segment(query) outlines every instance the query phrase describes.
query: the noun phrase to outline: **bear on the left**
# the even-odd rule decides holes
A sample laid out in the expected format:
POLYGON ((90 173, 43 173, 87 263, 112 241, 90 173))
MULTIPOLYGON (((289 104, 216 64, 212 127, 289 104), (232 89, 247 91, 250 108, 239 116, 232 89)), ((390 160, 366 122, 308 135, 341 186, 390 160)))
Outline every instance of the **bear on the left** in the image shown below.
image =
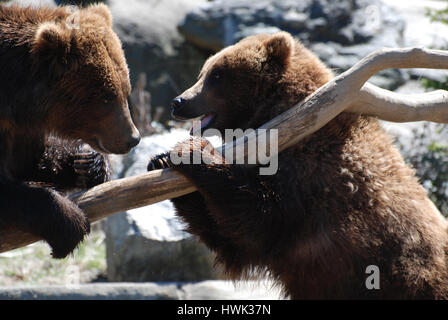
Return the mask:
POLYGON ((112 29, 112 17, 106 5, 94 5, 74 11, 69 7, 49 8, 23 8, 15 6, 0 6, 0 232, 18 231, 33 234, 48 242, 54 258, 63 258, 73 251, 90 229, 88 220, 79 207, 56 191, 89 187, 107 181, 108 175, 106 153, 126 153, 139 142, 140 136, 131 119, 127 101, 131 89, 128 69, 120 41, 112 29))

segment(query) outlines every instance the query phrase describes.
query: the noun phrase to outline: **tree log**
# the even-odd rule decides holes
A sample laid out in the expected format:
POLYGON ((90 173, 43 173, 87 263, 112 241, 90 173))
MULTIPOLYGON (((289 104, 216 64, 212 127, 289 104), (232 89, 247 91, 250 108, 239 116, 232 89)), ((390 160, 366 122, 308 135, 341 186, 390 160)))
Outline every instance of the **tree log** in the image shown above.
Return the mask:
MULTIPOLYGON (((444 51, 415 48, 404 48, 402 49, 381 49, 369 55, 354 66, 317 90, 303 101, 264 125, 259 129, 278 129, 278 148, 279 152, 298 143, 305 137, 317 131, 343 111, 365 114, 386 120, 399 122, 424 120, 448 123, 448 93, 442 90, 416 95, 402 95, 385 90, 365 82, 375 73, 388 68, 423 68, 448 69, 448 52, 444 51)), ((190 193, 197 190, 188 180, 171 169, 165 169, 108 182, 71 197, 84 211, 92 222, 99 220, 116 213, 144 206, 190 193)), ((11 250, 39 240, 37 237, 20 232, 0 232, 0 252, 11 250)), ((256 131, 216 150, 224 154, 237 146, 247 145, 259 136, 260 132, 256 131)), ((244 147, 245 152, 236 159, 247 158, 249 148, 244 147)))

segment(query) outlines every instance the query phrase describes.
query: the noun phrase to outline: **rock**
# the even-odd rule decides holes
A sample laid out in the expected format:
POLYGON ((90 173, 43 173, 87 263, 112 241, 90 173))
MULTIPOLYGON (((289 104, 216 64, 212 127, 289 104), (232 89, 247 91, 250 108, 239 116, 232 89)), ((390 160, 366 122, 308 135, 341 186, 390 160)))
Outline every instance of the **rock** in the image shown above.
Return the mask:
POLYGON ((163 284, 149 283, 145 284, 125 283, 116 284, 102 283, 96 283, 94 284, 83 284, 71 287, 63 285, 45 286, 36 286, 10 287, 0 288, 0 300, 176 300, 180 298, 180 292, 175 284, 163 284))
MULTIPOLYGON (((170 201, 164 201, 153 205, 132 210, 109 217, 105 224, 106 239, 107 273, 109 281, 194 281, 217 278, 217 272, 213 265, 214 256, 204 245, 182 230, 183 226, 174 215, 174 209, 170 201)), ((148 161, 151 156, 166 151, 176 143, 188 137, 189 131, 177 129, 167 133, 143 138, 139 145, 121 161, 114 161, 114 178, 137 175, 145 172, 148 161)))
MULTIPOLYGON (((414 46, 439 49, 448 49, 448 24, 431 20, 429 16, 425 14, 427 9, 436 10, 441 10, 447 7, 446 1, 431 1, 409 0, 382 0, 398 12, 400 12, 406 23, 403 32, 403 46, 409 47, 414 46)), ((423 77, 438 81, 446 81, 448 74, 448 70, 422 69, 408 69, 407 71, 413 79, 419 79, 423 77)))
MULTIPOLYGON (((179 30, 188 41, 200 48, 213 51, 217 51, 240 40, 247 36, 259 33, 272 33, 281 30, 287 31, 299 39, 313 51, 317 53, 324 62, 338 73, 346 70, 365 56, 376 49, 383 47, 401 47, 403 38, 402 34, 405 24, 399 13, 379 0, 347 0, 341 1, 319 0, 305 0, 301 1, 287 0, 276 1, 270 0, 263 0, 255 2, 248 0, 219 0, 203 4, 193 9, 179 26, 179 30)), ((409 76, 404 71, 387 71, 377 75, 374 81, 388 89, 394 89, 403 84, 409 76)))
MULTIPOLYGON (((394 137, 395 137, 394 141, 396 146, 398 147, 405 158, 409 155, 415 141, 417 132, 421 132, 424 128, 426 122, 421 121, 417 122, 397 123, 385 121, 380 120, 380 122, 384 130, 394 137)), ((395 92, 402 94, 413 94, 424 93, 425 90, 419 81, 411 80, 405 84, 399 87, 395 92)), ((436 124, 430 124, 434 131, 436 130, 436 124)), ((420 150, 417 152, 424 152, 424 150, 420 150)))
POLYGON ((213 281, 204 281, 196 283, 186 284, 182 284, 182 290, 184 294, 183 299, 190 300, 213 300, 228 299, 237 300, 241 299, 243 300, 247 299, 252 300, 270 300, 274 299, 277 300, 283 298, 280 288, 278 286, 274 286, 273 282, 267 280, 255 281, 238 281, 233 283, 228 281, 211 280, 213 281))
POLYGON ((57 5, 57 4, 58 3, 52 0, 14 0, 10 2, 24 7, 26 6, 41 7, 43 6, 54 7, 57 5))
POLYGON ((122 41, 127 61, 130 69, 131 83, 134 84, 140 72, 146 73, 148 82, 147 89, 151 94, 152 103, 153 107, 162 106, 167 108, 162 117, 163 122, 170 118, 169 107, 171 100, 194 83, 198 72, 198 71, 209 54, 187 43, 177 30, 177 26, 187 13, 199 4, 204 3, 206 0, 173 0, 169 1, 143 0, 130 0, 126 1, 114 0, 109 0, 108 3, 114 19, 114 30, 122 41))
POLYGON ((246 300, 274 300, 283 299, 279 289, 273 286, 271 282, 263 281, 247 281, 241 282, 221 281, 215 280, 192 283, 107 283, 81 284, 73 287, 60 285, 48 286, 30 286, 0 287, 0 300, 235 300, 239 299, 246 300))
POLYGON ((444 10, 447 6, 446 1, 432 1, 410 0, 383 0, 387 5, 393 8, 395 12, 400 12, 406 23, 403 32, 403 41, 405 46, 422 46, 430 48, 448 48, 448 25, 445 23, 435 21, 431 21, 431 19, 426 13, 428 9, 435 10, 444 10))

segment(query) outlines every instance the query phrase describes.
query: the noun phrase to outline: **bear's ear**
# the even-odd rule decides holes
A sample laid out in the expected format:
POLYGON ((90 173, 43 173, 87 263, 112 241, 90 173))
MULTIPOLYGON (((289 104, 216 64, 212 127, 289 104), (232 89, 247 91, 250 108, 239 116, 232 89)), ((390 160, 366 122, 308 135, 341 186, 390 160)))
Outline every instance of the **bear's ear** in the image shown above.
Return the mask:
POLYGON ((293 53, 295 40, 293 38, 289 33, 285 32, 279 32, 272 35, 272 36, 263 42, 265 46, 268 58, 278 62, 285 66, 288 62, 290 57, 293 53))
POLYGON ((98 15, 104 18, 106 22, 109 27, 112 27, 112 15, 107 5, 100 3, 99 4, 95 4, 88 7, 87 8, 88 12, 90 12, 98 15))
POLYGON ((33 45, 32 52, 38 54, 43 53, 48 54, 51 56, 63 56, 67 54, 70 48, 71 36, 71 32, 52 22, 45 22, 39 26, 36 32, 33 45))
POLYGON ((70 30, 63 28, 63 27, 52 22, 45 22, 40 25, 36 31, 33 46, 31 50, 32 55, 37 61, 39 65, 45 65, 50 68, 51 72, 55 75, 60 75, 66 68, 68 52, 70 51, 72 35, 70 30))

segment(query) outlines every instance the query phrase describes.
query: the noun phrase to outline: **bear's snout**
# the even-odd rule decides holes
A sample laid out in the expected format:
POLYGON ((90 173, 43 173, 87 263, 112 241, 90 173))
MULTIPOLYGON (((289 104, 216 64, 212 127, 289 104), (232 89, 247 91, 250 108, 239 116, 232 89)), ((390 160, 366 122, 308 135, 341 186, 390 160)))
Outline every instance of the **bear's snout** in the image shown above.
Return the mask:
POLYGON ((172 100, 171 105, 171 114, 173 118, 181 120, 186 120, 192 118, 188 109, 189 108, 185 108, 186 104, 187 104, 185 99, 181 97, 177 97, 172 100))
POLYGON ((180 120, 187 120, 199 117, 206 113, 206 111, 199 107, 198 107, 196 99, 186 99, 181 97, 177 97, 171 101, 171 114, 173 118, 180 120))
POLYGON ((179 111, 185 104, 185 99, 184 99, 180 97, 177 97, 173 99, 171 103, 171 116, 176 119, 181 120, 185 120, 187 119, 179 115, 179 111))
POLYGON ((130 150, 134 147, 138 145, 141 139, 141 137, 139 133, 138 132, 134 134, 128 139, 127 146, 128 150, 130 150))

